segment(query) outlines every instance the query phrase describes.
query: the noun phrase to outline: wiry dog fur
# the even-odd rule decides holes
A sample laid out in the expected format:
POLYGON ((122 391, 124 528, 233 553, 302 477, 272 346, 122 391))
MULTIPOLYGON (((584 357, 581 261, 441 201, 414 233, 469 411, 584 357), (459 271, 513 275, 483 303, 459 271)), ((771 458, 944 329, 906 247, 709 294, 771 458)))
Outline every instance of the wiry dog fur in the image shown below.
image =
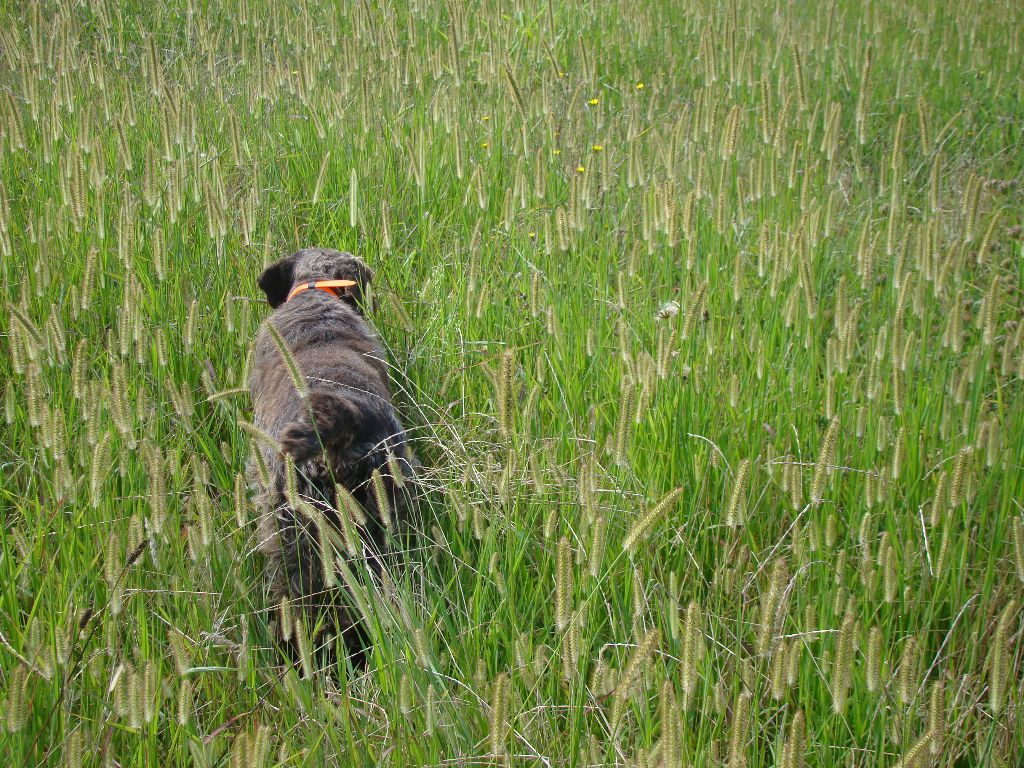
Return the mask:
MULTIPOLYGON (((267 267, 257 280, 274 311, 268 319, 283 339, 308 387, 307 398, 301 397, 279 349, 265 326, 257 339, 250 382, 255 426, 279 443, 280 449, 262 443, 258 448, 269 471, 269 486, 260 490, 259 540, 275 600, 287 597, 302 618, 317 645, 328 645, 334 633, 341 633, 349 654, 361 658, 364 640, 354 616, 339 604, 340 594, 325 581, 317 523, 306 504, 314 506, 325 521, 340 531, 335 483, 348 490, 365 510, 366 524, 359 528, 363 556, 377 569, 387 548, 386 527, 401 521, 407 508, 404 481, 412 478, 412 457, 392 402, 385 353, 378 338, 362 316, 362 300, 373 273, 358 257, 331 249, 303 249, 267 267), (285 301, 293 287, 313 280, 346 279, 357 282, 339 298, 317 289, 308 289, 285 301), (288 503, 285 454, 295 458, 300 504, 288 503), (370 480, 375 469, 381 473, 392 520, 385 522, 370 480), (403 478, 392 477, 389 467, 399 469, 403 478)), ((292 627, 280 627, 283 638, 290 637, 292 627)))

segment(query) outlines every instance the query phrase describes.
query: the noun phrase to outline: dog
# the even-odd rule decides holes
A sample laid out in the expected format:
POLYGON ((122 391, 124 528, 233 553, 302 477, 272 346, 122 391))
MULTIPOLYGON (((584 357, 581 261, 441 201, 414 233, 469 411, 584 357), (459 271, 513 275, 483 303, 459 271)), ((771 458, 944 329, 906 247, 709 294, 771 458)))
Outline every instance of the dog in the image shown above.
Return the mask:
POLYGON ((266 576, 278 609, 278 628, 282 641, 293 639, 293 618, 301 618, 310 642, 331 654, 334 639, 340 636, 353 663, 361 664, 367 644, 365 630, 345 603, 333 569, 338 547, 327 546, 345 533, 345 522, 358 532, 359 554, 353 559, 364 558, 377 573, 388 562, 389 532, 406 520, 411 503, 406 485, 415 479, 414 459, 392 401, 385 350, 363 313, 374 271, 351 253, 325 248, 305 248, 266 267, 257 280, 272 310, 256 340, 249 383, 256 429, 274 443, 262 439, 257 448, 269 480, 257 495, 259 548, 264 556, 266 576), (362 520, 352 512, 352 497, 359 504, 362 520), (295 385, 299 376, 306 392, 295 385))

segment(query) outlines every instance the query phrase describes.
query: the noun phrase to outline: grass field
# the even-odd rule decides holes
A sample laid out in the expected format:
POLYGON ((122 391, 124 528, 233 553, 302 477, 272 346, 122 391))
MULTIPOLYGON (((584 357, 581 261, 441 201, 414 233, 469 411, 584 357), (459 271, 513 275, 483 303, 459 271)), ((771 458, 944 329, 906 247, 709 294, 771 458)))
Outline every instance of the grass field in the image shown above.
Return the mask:
POLYGON ((1024 296, 1024 9, 1012 2, 599 3, 180 0, 169 3, 22 2, 0 10, 0 390, 0 755, 10 766, 222 765, 847 766, 1018 766, 1024 751, 1024 296), (355 562, 358 602, 375 643, 367 666, 308 677, 284 661, 270 634, 247 480, 247 356, 267 307, 254 281, 264 264, 307 244, 353 250, 378 270, 372 317, 392 354, 396 397, 424 465, 421 531, 412 540, 405 569, 376 582, 355 562))

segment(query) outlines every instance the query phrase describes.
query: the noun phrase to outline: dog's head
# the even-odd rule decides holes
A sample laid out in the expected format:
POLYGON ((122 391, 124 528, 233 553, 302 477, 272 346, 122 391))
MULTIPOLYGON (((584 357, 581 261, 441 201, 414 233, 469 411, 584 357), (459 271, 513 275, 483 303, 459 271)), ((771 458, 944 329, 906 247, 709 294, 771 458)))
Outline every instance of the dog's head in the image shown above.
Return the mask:
POLYGON ((258 278, 259 287, 263 290, 271 307, 276 308, 284 303, 293 287, 316 280, 353 280, 357 285, 345 289, 340 297, 359 312, 365 295, 373 277, 373 271, 362 260, 350 253, 327 248, 306 248, 298 251, 269 265, 258 278))

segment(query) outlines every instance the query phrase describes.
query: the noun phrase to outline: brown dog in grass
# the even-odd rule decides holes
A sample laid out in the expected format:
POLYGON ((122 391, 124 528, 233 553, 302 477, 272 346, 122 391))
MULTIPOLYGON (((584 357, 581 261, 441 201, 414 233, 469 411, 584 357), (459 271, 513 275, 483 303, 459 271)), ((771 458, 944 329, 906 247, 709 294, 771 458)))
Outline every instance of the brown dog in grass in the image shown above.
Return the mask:
POLYGON ((299 251, 267 267, 257 280, 273 310, 257 339, 249 384, 256 428, 275 442, 262 441, 258 447, 265 470, 260 497, 259 541, 275 600, 295 610, 279 610, 278 627, 284 640, 294 639, 295 621, 300 620, 307 640, 331 653, 334 638, 339 635, 358 664, 365 648, 365 635, 351 611, 345 607, 335 560, 342 556, 352 562, 364 558, 375 571, 386 562, 389 534, 408 509, 405 483, 413 477, 413 460, 392 402, 386 357, 379 339, 363 317, 363 302, 374 272, 361 260, 351 254, 321 247, 299 251))

